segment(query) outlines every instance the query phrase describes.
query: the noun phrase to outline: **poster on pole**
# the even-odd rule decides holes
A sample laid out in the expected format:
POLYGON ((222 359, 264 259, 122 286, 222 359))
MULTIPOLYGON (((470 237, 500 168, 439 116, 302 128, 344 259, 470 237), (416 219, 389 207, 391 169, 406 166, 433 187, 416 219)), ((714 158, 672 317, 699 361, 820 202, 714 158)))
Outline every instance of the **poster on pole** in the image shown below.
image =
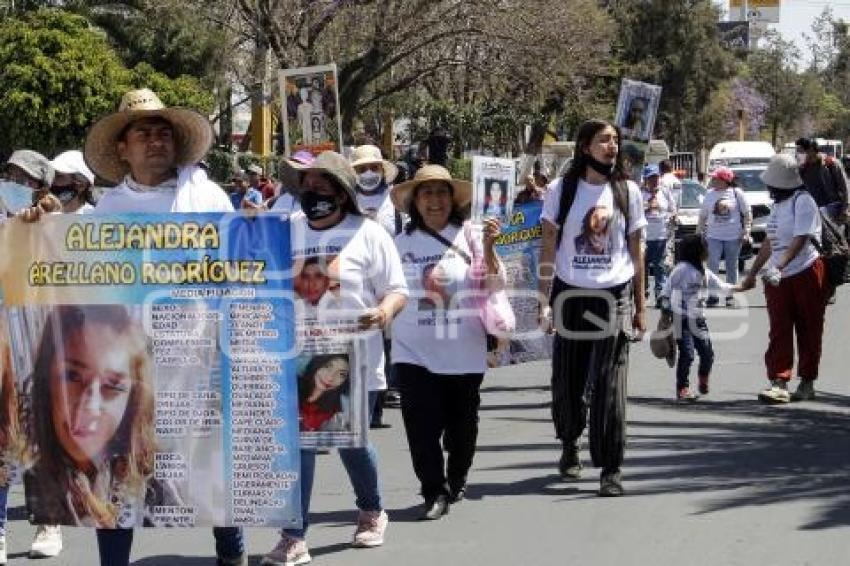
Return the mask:
POLYGON ((620 128, 625 138, 645 142, 651 139, 655 124, 661 93, 661 86, 635 81, 628 79, 623 79, 617 107, 616 123, 620 128))
POLYGON ((474 156, 472 160, 472 170, 473 198, 471 216, 473 222, 479 223, 484 219, 490 217, 498 218, 503 224, 507 222, 511 215, 517 182, 516 173, 516 165, 514 160, 480 156, 474 156))
POLYGON ((126 214, 97 216, 59 215, 31 225, 13 219, 0 227, 0 279, 9 329, 0 352, 9 350, 19 404, 21 457, 28 515, 34 523, 113 528, 223 526, 297 526, 301 523, 299 477, 300 460, 295 369, 296 348, 288 222, 272 215, 249 218, 238 214, 126 214))
POLYGON ((534 201, 514 206, 510 220, 502 226, 502 233, 496 240, 496 250, 506 269, 508 296, 517 321, 516 331, 507 339, 501 340, 497 350, 489 355, 489 366, 504 366, 548 359, 552 356, 552 336, 541 331, 538 319, 538 261, 542 239, 541 217, 543 201, 534 201))
POLYGON ((781 0, 730 0, 730 15, 742 19, 747 20, 755 24, 776 24, 780 22, 781 0))
POLYGON ((281 70, 279 74, 282 116, 286 156, 290 156, 299 150, 306 150, 315 155, 327 150, 341 152, 342 146, 342 136, 336 64, 281 70))
POLYGON ((738 55, 745 55, 749 48, 750 42, 750 23, 747 21, 730 21, 728 22, 718 22, 717 26, 721 44, 727 50, 738 55))

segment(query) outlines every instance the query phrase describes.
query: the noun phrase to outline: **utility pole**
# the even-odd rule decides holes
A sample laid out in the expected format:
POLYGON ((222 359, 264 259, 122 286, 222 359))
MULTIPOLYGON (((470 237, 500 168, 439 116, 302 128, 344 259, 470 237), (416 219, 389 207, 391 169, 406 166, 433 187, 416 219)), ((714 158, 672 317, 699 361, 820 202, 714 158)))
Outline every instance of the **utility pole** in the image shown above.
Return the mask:
POLYGON ((268 64, 268 43, 261 20, 261 12, 258 5, 261 0, 257 0, 255 4, 256 8, 256 28, 254 63, 254 84, 252 90, 251 148, 253 153, 262 156, 267 156, 271 154, 271 118, 268 92, 266 92, 268 64))

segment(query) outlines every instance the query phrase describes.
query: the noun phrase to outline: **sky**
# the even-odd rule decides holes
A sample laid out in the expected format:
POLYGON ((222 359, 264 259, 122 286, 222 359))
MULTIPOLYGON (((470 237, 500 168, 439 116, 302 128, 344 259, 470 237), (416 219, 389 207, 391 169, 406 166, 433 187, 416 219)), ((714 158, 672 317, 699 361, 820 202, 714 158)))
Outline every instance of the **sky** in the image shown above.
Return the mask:
MULTIPOLYGON (((850 22, 850 0, 781 0, 780 15, 780 23, 770 27, 777 30, 787 39, 794 41, 802 49, 806 48, 802 33, 811 33, 811 26, 814 20, 821 14, 825 7, 830 6, 836 19, 843 19, 850 22)), ((729 0, 722 0, 719 4, 728 11, 729 0)), ((736 13, 732 19, 739 19, 736 13)))

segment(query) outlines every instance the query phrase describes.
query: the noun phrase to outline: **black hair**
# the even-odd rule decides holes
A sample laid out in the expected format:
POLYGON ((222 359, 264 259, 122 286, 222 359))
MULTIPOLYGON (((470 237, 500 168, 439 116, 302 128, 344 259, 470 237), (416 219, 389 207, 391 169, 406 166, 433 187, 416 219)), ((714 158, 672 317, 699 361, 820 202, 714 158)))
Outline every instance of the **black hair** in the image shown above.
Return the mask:
POLYGON ((662 173, 668 173, 673 172, 673 167, 672 163, 669 159, 665 159, 659 162, 659 168, 662 173))
POLYGON ((337 194, 341 194, 347 197, 345 202, 342 208, 344 213, 353 215, 354 216, 362 216, 362 213, 359 208, 356 201, 350 193, 336 177, 330 174, 324 173, 320 173, 334 188, 337 194))
MULTIPOLYGON (((417 229, 422 229, 426 226, 424 220, 416 207, 414 203, 416 197, 421 187, 421 183, 413 189, 410 199, 411 203, 408 210, 409 221, 405 227, 405 231, 408 235, 417 229)), ((450 183, 445 183, 449 188, 450 194, 452 198, 452 208, 449 214, 448 223, 459 227, 463 225, 464 219, 464 214, 454 201, 454 189, 450 183)))
POLYGON ((817 142, 814 138, 806 138, 802 137, 797 139, 795 143, 796 146, 801 148, 805 151, 813 151, 817 152, 819 150, 819 146, 817 142))
POLYGON ((802 185, 798 187, 793 189, 782 189, 774 187, 768 186, 766 187, 769 193, 770 198, 776 203, 782 202, 790 198, 800 190, 805 190, 805 186, 802 185))
POLYGON ((174 124, 167 119, 161 116, 146 116, 136 120, 132 120, 128 124, 124 126, 115 139, 117 141, 126 142, 127 134, 134 125, 141 121, 150 121, 161 122, 169 125, 172 131, 172 135, 175 139, 175 146, 177 146, 177 141, 176 139, 179 134, 178 130, 174 125, 174 124))
MULTIPOLYGON (((349 360, 347 354, 327 354, 323 355, 316 355, 312 357, 298 378, 298 389, 299 403, 304 403, 312 394, 315 387, 315 375, 318 370, 329 365, 333 361, 338 359, 344 361, 348 366, 349 360)), ((339 387, 333 390, 327 391, 320 396, 315 403, 322 411, 341 411, 341 397, 348 394, 350 389, 350 375, 339 387)))
POLYGON ((701 273, 705 274, 705 268, 704 263, 707 252, 707 248, 706 243, 702 236, 698 234, 691 234, 684 237, 679 244, 679 257, 680 261, 690 264, 701 273))

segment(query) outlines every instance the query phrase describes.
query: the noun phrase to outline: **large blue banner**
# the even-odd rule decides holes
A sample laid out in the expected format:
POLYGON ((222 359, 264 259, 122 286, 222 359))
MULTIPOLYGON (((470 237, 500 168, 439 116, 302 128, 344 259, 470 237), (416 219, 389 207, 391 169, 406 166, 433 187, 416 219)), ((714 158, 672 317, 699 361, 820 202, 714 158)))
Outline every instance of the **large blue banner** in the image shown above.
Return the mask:
POLYGON ((5 348, 18 386, 11 394, 18 395, 20 433, 1 447, 22 465, 29 514, 35 523, 114 527, 230 525, 295 526, 300 524, 298 396, 296 382, 296 347, 288 221, 270 215, 172 214, 164 215, 60 215, 33 224, 11 221, 0 227, 2 285, 9 327, 5 348))

